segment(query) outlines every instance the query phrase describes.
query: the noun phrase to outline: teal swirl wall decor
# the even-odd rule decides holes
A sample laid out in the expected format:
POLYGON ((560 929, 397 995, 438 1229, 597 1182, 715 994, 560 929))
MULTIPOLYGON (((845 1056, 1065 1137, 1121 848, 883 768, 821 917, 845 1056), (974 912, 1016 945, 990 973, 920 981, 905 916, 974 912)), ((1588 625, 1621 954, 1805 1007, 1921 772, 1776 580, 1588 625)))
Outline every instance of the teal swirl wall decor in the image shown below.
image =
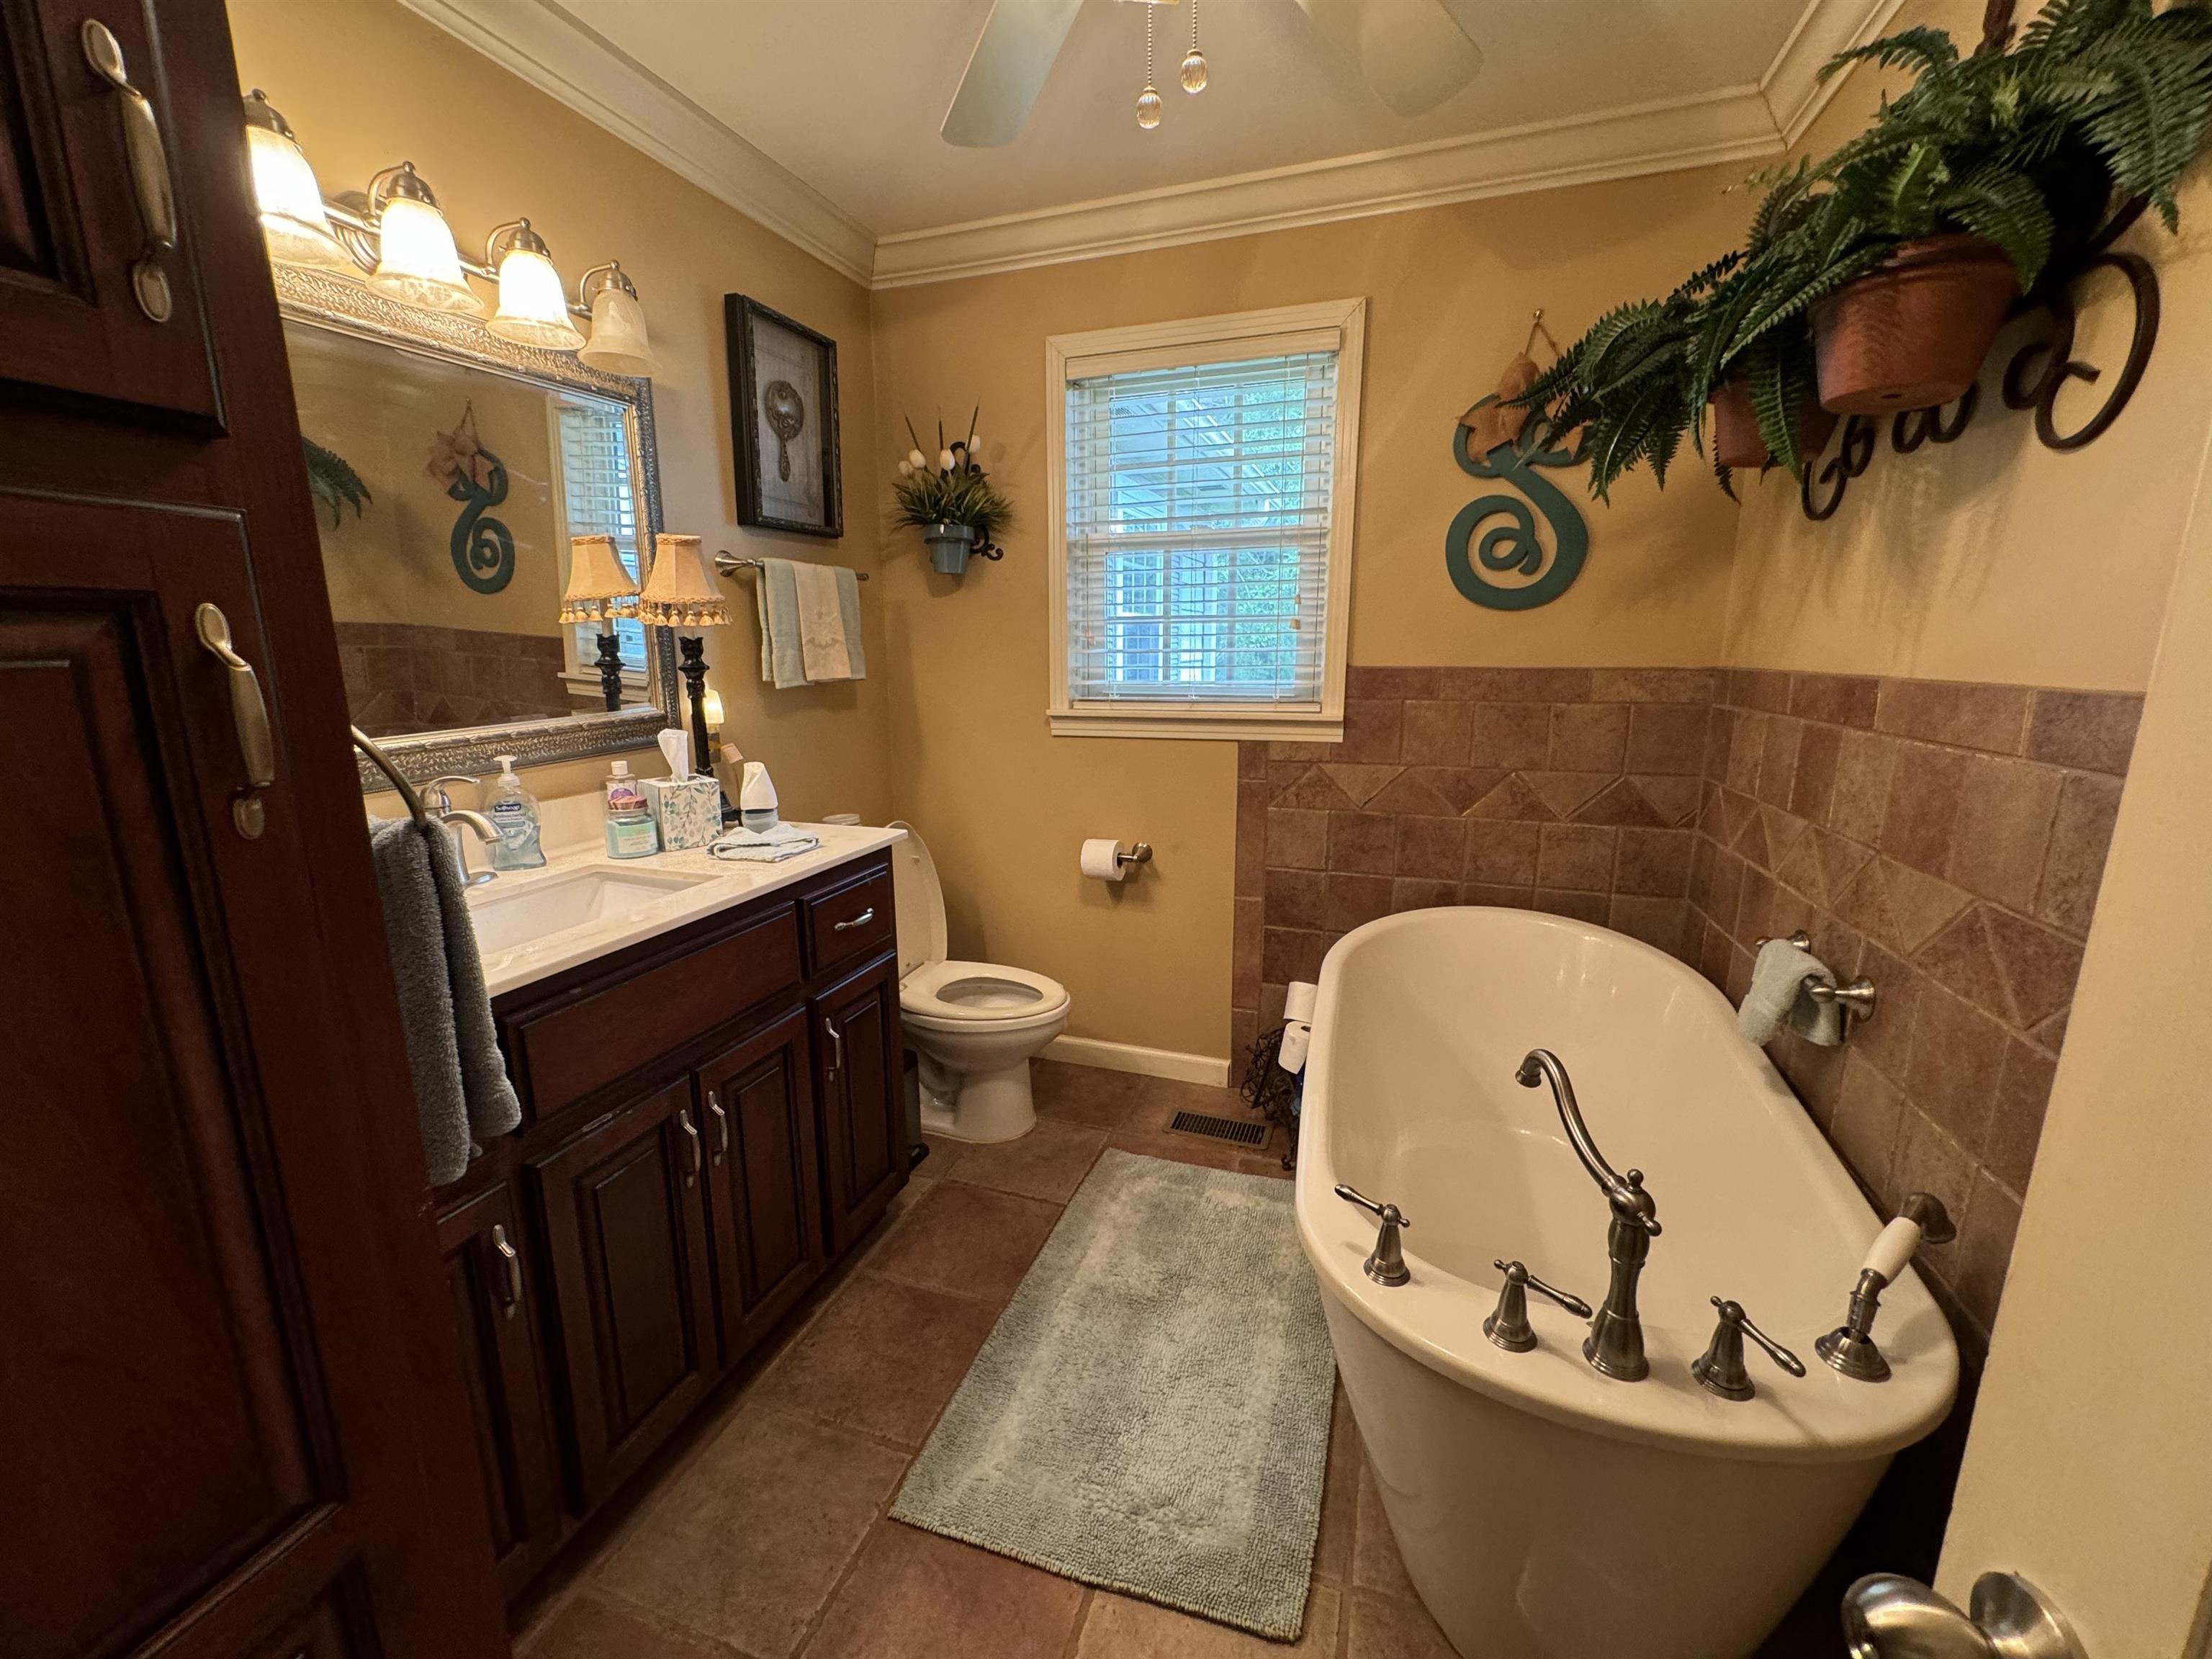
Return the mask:
POLYGON ((459 471, 447 489, 448 496, 465 504, 450 536, 450 549, 455 568, 462 581, 475 592, 489 594, 502 591, 514 577, 516 558, 513 535, 501 520, 486 515, 505 501, 509 486, 503 464, 489 450, 479 450, 480 458, 487 465, 488 477, 480 484, 465 470, 459 471))
POLYGON ((1535 608, 1555 599, 1574 582, 1584 563, 1589 544, 1588 527, 1573 501, 1534 469, 1575 465, 1577 458, 1567 450, 1522 448, 1516 441, 1498 444, 1480 459, 1468 451, 1469 427, 1455 422, 1452 439, 1454 458, 1462 471, 1477 478, 1503 480, 1522 493, 1485 495, 1469 502, 1455 514, 1445 535, 1445 562, 1454 585, 1467 599, 1487 608, 1512 611, 1535 608), (1532 501, 1553 529, 1553 547, 1547 568, 1532 501), (1505 585, 1489 579, 1485 571, 1535 576, 1534 581, 1505 585), (1493 526, 1475 543, 1475 530, 1484 520, 1501 515, 1508 521, 1493 526))

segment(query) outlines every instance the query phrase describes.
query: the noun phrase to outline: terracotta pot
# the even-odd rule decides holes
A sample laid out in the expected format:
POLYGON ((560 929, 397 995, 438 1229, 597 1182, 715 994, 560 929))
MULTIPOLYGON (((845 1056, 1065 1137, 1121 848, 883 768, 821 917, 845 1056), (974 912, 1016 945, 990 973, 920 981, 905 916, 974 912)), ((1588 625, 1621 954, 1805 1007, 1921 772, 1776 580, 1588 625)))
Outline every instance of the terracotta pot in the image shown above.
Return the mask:
MULTIPOLYGON (((1757 468, 1766 465, 1771 453, 1760 430, 1747 381, 1738 378, 1724 383, 1711 394, 1714 454, 1719 464, 1734 468, 1757 468)), ((1801 411, 1799 430, 1800 452, 1809 459, 1823 451, 1838 423, 1838 417, 1809 401, 1801 411)))
POLYGON ((1951 234, 1905 242, 1887 261, 1815 303, 1810 315, 1822 406, 1837 414, 1878 414, 1940 405, 1955 400, 1972 384, 2018 290, 2017 270, 1997 245, 1978 236, 1951 234))

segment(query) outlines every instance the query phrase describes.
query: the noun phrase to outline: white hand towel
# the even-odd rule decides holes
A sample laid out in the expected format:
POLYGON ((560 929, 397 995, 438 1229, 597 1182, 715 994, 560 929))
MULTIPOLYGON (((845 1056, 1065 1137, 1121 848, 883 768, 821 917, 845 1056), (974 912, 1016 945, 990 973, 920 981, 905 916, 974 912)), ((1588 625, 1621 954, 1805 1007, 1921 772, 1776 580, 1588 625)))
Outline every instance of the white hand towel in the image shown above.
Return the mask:
POLYGON ((836 566, 794 562, 793 571, 796 585, 801 650, 806 679, 814 683, 855 678, 848 649, 845 618, 836 566))
POLYGON ((1832 972, 1817 957, 1784 938, 1767 939, 1755 961, 1753 981, 1739 1011, 1739 1029, 1747 1041, 1762 1047, 1778 1035, 1784 1023, 1817 1046, 1831 1047, 1841 1042, 1843 1012, 1836 1004, 1816 1002, 1804 989, 1806 977, 1832 986, 1836 982, 1832 972))

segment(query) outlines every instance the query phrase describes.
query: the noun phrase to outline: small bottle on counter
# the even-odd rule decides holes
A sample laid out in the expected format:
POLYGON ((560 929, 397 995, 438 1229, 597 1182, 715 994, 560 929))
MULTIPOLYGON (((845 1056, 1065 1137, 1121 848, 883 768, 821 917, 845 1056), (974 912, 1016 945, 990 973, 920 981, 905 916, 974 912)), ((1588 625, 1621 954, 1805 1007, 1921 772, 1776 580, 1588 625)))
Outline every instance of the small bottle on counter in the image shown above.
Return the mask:
POLYGON ((742 823, 746 830, 760 832, 775 828, 778 822, 778 797, 763 763, 744 762, 739 802, 742 823))
POLYGON ((611 773, 605 784, 605 842, 609 857, 624 859, 648 856, 659 851, 659 836, 639 781, 631 777, 627 761, 617 759, 611 763, 611 773))

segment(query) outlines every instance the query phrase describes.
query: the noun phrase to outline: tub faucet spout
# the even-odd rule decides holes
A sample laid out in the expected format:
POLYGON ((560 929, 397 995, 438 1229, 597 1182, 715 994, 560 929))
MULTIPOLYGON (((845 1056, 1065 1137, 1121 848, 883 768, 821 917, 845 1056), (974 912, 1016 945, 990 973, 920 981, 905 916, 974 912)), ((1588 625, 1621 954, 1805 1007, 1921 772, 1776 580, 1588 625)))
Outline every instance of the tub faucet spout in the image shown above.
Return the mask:
POLYGON ((1562 1124, 1580 1161, 1606 1196, 1612 1213, 1608 1234, 1610 1280, 1607 1297, 1591 1322, 1590 1334, 1583 1346, 1584 1358, 1602 1375, 1623 1381, 1639 1381, 1650 1375, 1637 1304, 1638 1283, 1653 1238, 1661 1234, 1654 1199, 1644 1189, 1642 1171, 1631 1168, 1625 1177, 1613 1170, 1595 1145, 1576 1101, 1571 1081, 1557 1055, 1546 1048, 1530 1050, 1516 1072, 1516 1082, 1529 1089, 1548 1081, 1562 1124))

